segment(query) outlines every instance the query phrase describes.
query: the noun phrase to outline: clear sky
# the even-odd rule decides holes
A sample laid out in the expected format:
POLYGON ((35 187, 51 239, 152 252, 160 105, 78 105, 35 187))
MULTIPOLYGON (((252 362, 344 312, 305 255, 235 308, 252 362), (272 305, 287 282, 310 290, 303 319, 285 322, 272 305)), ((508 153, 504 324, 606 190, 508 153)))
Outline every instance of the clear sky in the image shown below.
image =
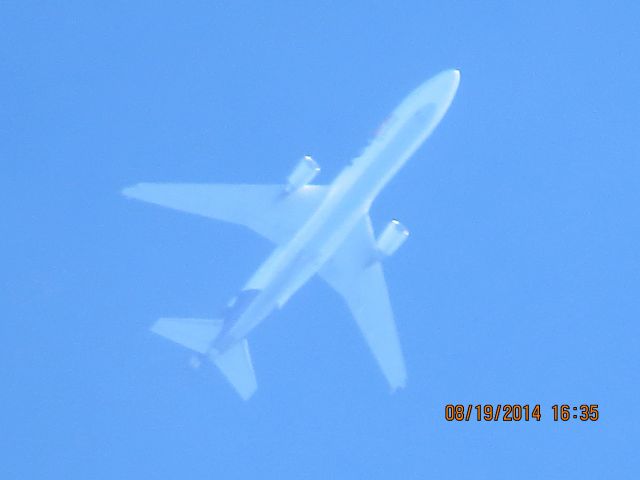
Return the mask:
POLYGON ((639 478, 639 322, 640 34, 637 2, 229 2, 15 2, 0 5, 0 146, 1 262, 0 477, 9 479, 220 478, 639 478), (406 389, 391 395, 341 299, 319 280, 313 280, 250 338, 259 388, 253 400, 243 404, 215 369, 190 370, 187 351, 149 333, 148 328, 160 315, 213 317, 272 248, 248 230, 127 200, 118 194, 122 187, 141 181, 282 183, 301 155, 311 153, 323 168, 317 182, 328 182, 361 150, 382 120, 408 92, 430 76, 448 67, 461 69, 461 86, 449 112, 434 134, 379 197, 370 213, 376 230, 396 216, 411 230, 410 239, 384 267, 410 376, 406 389), (541 404, 541 422, 445 422, 444 407, 448 404, 541 404), (600 404, 599 422, 553 422, 552 404, 600 404))

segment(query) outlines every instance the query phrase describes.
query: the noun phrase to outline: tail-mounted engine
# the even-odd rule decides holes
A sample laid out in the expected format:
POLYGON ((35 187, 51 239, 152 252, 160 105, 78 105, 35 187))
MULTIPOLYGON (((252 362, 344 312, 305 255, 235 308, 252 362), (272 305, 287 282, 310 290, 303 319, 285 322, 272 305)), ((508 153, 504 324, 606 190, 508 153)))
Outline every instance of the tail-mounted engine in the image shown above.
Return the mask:
POLYGON ((376 246, 379 253, 383 256, 391 256, 405 242, 409 235, 409 231, 399 221, 394 219, 390 222, 382 233, 378 238, 376 242, 376 246))
POLYGON ((311 158, 313 157, 307 155, 302 158, 287 179, 287 184, 285 188, 286 193, 289 193, 298 190, 311 182, 319 172, 320 168, 316 162, 311 158))

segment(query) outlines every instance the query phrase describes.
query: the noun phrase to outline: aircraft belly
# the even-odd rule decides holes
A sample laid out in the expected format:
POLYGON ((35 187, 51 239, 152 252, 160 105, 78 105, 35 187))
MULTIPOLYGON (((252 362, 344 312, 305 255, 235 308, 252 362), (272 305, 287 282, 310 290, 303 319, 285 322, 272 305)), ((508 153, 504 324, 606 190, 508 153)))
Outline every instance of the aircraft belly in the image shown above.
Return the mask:
POLYGON ((267 317, 274 309, 282 307, 313 275, 317 273, 334 253, 362 215, 358 203, 344 197, 336 210, 334 205, 327 205, 333 212, 310 221, 287 245, 277 248, 245 285, 244 291, 258 289, 260 293, 243 313, 228 329, 227 339, 220 341, 224 343, 231 343, 244 337, 267 317))
POLYGON ((433 127, 438 113, 435 105, 430 103, 417 110, 406 115, 395 129, 394 135, 384 142, 380 142, 367 151, 339 176, 324 202, 289 242, 276 248, 270 256, 260 267, 245 286, 244 290, 261 291, 250 305, 228 330, 227 337, 234 341, 242 339, 275 309, 280 308, 329 260, 364 214, 366 214, 373 199, 386 182, 417 147, 433 127))

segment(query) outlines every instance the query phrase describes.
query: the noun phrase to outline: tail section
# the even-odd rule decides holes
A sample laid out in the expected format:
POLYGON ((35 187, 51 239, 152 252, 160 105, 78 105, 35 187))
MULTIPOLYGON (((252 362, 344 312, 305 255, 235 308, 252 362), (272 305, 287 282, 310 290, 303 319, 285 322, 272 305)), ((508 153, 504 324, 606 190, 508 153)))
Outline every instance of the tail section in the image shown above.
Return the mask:
POLYGON ((200 354, 207 355, 211 362, 216 365, 241 397, 245 400, 249 399, 257 389, 257 384, 246 338, 237 342, 221 352, 211 348, 212 344, 222 331, 224 321, 219 319, 171 318, 161 318, 151 327, 151 331, 200 354))
POLYGON ((243 339, 230 347, 222 353, 210 353, 210 360, 217 366, 243 399, 248 400, 255 392, 257 388, 257 383, 252 363, 247 340, 243 339))
POLYGON ((216 339, 222 329, 223 321, 219 319, 172 318, 161 318, 151 327, 151 331, 172 341, 188 348, 202 354, 206 354, 209 350, 212 342, 216 339))

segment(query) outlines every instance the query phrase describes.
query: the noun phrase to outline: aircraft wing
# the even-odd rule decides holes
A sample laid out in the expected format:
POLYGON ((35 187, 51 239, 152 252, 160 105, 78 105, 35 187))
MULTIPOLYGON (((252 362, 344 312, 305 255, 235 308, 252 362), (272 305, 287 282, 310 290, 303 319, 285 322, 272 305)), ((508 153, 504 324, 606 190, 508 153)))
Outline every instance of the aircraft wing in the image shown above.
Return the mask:
POLYGON ((365 214, 335 254, 319 271, 319 275, 344 298, 382 371, 393 390, 404 386, 406 378, 406 371, 381 264, 376 258, 375 240, 369 216, 365 214))
POLYGON ((266 238, 277 244, 281 244, 289 240, 292 236, 314 212, 326 196, 329 186, 308 185, 285 195, 285 185, 174 184, 168 183, 140 183, 124 189, 122 193, 126 196, 174 209, 246 226, 266 238))

